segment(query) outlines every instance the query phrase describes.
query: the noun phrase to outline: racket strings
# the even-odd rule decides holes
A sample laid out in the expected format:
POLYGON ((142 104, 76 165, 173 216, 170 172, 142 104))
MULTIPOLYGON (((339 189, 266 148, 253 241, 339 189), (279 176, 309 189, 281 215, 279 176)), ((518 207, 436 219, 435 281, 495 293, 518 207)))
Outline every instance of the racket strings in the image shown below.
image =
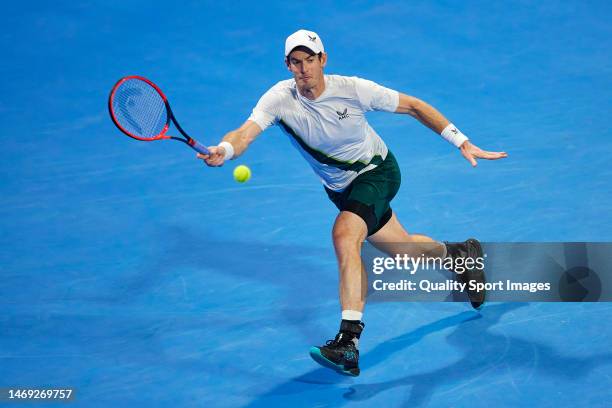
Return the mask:
POLYGON ((129 79, 121 84, 117 89, 114 95, 112 106, 115 117, 119 124, 129 133, 138 137, 143 138, 153 139, 161 134, 168 121, 168 114, 165 103, 161 96, 154 88, 144 81, 137 79, 129 79))

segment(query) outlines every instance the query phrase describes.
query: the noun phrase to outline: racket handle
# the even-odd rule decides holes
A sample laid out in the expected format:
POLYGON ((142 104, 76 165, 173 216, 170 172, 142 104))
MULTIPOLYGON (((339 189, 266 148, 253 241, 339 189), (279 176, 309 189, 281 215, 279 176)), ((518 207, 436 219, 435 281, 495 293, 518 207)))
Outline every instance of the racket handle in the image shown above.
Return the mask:
POLYGON ((189 144, 193 149, 202 154, 210 154, 210 151, 204 146, 198 142, 192 139, 189 142, 189 144))

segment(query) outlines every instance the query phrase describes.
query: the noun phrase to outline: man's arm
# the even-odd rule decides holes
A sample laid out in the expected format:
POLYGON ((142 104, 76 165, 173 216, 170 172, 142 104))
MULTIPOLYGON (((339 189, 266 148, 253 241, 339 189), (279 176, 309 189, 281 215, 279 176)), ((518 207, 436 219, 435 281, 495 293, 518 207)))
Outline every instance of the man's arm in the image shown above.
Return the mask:
POLYGON ((419 99, 399 92, 399 102, 395 113, 408 114, 419 120, 423 124, 435 132, 439 134, 446 128, 450 122, 437 110, 434 107, 419 99))
MULTIPOLYGON (((447 127, 451 126, 456 132, 456 128, 437 110, 434 107, 419 99, 399 92, 399 102, 395 113, 408 114, 416 118, 423 124, 438 134, 442 134, 443 131, 447 131, 447 127)), ((482 150, 472 143, 467 138, 458 146, 463 156, 475 167, 477 164, 476 159, 480 159, 495 160, 507 157, 507 152, 490 152, 482 150)))
POLYGON ((229 143, 233 149, 233 153, 232 158, 238 157, 245 152, 248 147, 262 131, 259 125, 253 121, 247 120, 244 124, 237 129, 229 132, 224 136, 220 144, 216 146, 212 146, 208 147, 211 154, 207 155, 198 153, 197 157, 204 160, 207 165, 215 167, 223 165, 225 161, 226 149, 223 145, 223 142, 229 143))

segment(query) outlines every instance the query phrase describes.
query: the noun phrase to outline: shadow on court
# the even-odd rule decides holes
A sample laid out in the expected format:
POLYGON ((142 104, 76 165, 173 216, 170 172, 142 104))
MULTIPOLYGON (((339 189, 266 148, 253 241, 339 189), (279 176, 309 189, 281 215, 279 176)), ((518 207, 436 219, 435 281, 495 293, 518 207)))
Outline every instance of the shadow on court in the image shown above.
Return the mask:
MULTIPOLYGON (((362 375, 369 369, 405 352, 410 347, 428 335, 452 327, 456 329, 446 337, 449 344, 462 351, 463 356, 453 364, 433 370, 424 369, 422 373, 404 376, 388 382, 359 384, 359 378, 351 381, 326 369, 316 369, 273 388, 248 406, 263 406, 283 395, 307 393, 312 404, 325 404, 334 401, 335 406, 341 403, 340 393, 345 401, 364 401, 399 388, 410 387, 409 397, 401 403, 406 406, 422 406, 427 404, 435 393, 440 392, 456 399, 458 395, 469 396, 475 388, 487 387, 500 382, 511 382, 515 389, 528 382, 536 374, 555 378, 574 379, 585 376, 595 368, 612 362, 612 353, 604 354, 583 358, 564 356, 562 352, 540 342, 525 341, 519 338, 492 333, 490 329, 507 313, 527 305, 518 303, 491 304, 480 313, 470 311, 461 313, 438 320, 380 344, 366 354, 362 354, 362 375), (521 376, 513 377, 514 370, 521 370, 521 376), (313 385, 318 388, 320 392, 310 392, 313 385)), ((409 365, 410 356, 406 354, 405 359, 409 365)), ((406 395, 405 389, 399 396, 406 395)))
POLYGON ((450 392, 457 392, 469 395, 472 388, 490 385, 490 380, 499 381, 501 376, 503 382, 511 382, 516 389, 522 384, 527 383, 534 374, 542 374, 547 377, 569 379, 575 379, 585 376, 596 367, 612 362, 612 353, 582 358, 564 356, 562 350, 555 349, 541 342, 528 341, 515 337, 501 335, 491 332, 491 327, 496 324, 505 313, 527 305, 525 304, 494 304, 484 309, 482 319, 472 319, 457 326, 456 330, 447 336, 448 343, 463 351, 463 358, 448 366, 414 375, 405 376, 389 382, 353 385, 343 396, 350 400, 366 400, 378 394, 399 387, 412 387, 409 400, 404 402, 409 406, 424 406, 436 391, 444 386, 451 386, 465 387, 460 391, 446 391, 451 396, 450 392), (519 369, 528 375, 514 377, 512 372, 519 369))
MULTIPOLYGON (((536 342, 504 334, 504 324, 513 324, 512 312, 529 305, 521 303, 489 304, 482 312, 466 311, 427 323, 376 345, 361 356, 362 375, 357 378, 344 377, 318 366, 307 357, 307 345, 332 337, 338 320, 321 318, 337 312, 337 275, 332 251, 312 246, 223 240, 207 235, 204 228, 185 226, 165 226, 151 232, 149 256, 133 266, 114 268, 92 280, 63 281, 55 285, 37 285, 40 304, 7 303, 11 311, 0 318, 0 348, 7 350, 1 373, 25 384, 42 382, 52 371, 57 382, 80 385, 82 399, 107 401, 111 391, 122 391, 126 397, 138 401, 144 388, 148 389, 150 398, 166 401, 170 397, 164 389, 193 389, 181 398, 209 402, 219 393, 231 393, 233 404, 257 407, 280 405, 337 406, 353 402, 375 404, 384 399, 389 405, 421 406, 447 400, 466 405, 475 391, 503 388, 517 391, 503 396, 506 404, 523 405, 521 398, 535 397, 533 389, 550 383, 579 384, 596 368, 612 362, 612 353, 589 355, 586 349, 577 357, 567 355, 562 348, 550 346, 541 334, 536 342), (425 358, 413 359, 417 344, 421 350, 430 344, 437 349, 425 358), (371 379, 392 379, 388 381, 367 382, 371 379), (41 363, 47 368, 43 371, 37 370, 41 363)), ((521 327, 546 326, 548 319, 532 322, 528 319, 516 322, 521 327)), ((101 253, 97 261, 104 265, 111 264, 113 253, 101 253)), ((573 333, 571 339, 580 338, 580 333, 573 333)))
MULTIPOLYGON (((230 278, 236 288, 248 284, 254 289, 243 298, 246 303, 269 303, 269 299, 261 299, 267 295, 259 292, 262 286, 277 288, 280 296, 274 300, 274 311, 283 322, 302 333, 305 339, 321 338, 329 333, 329 328, 317 326, 313 316, 321 310, 321 302, 337 302, 337 273, 332 249, 321 249, 313 246, 268 244, 263 242, 245 242, 220 240, 209 236, 206 230, 174 225, 162 228, 157 232, 160 236, 152 240, 162 247, 153 252, 154 256, 145 261, 130 275, 120 277, 110 294, 112 302, 132 302, 140 296, 157 291, 169 285, 169 280, 176 279, 178 272, 188 270, 193 281, 201 281, 202 285, 215 286, 211 281, 211 274, 222 275, 230 278)), ((197 302, 199 307, 206 307, 207 296, 203 295, 197 302)), ((278 325, 277 316, 266 323, 278 325)))

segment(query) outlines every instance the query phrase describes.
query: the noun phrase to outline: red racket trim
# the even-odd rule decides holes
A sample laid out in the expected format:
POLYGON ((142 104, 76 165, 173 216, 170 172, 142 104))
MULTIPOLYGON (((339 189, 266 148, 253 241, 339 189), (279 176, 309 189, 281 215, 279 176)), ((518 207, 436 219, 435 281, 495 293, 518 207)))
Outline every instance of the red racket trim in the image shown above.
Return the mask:
POLYGON ((166 96, 156 84, 144 77, 135 75, 131 75, 122 78, 113 86, 109 100, 109 106, 108 106, 111 118, 116 126, 125 134, 135 139, 142 141, 152 141, 157 140, 170 139, 171 137, 165 135, 169 128, 171 119, 166 96), (135 135, 123 128, 115 116, 113 108, 112 109, 115 94, 120 85, 131 79, 136 79, 141 80, 153 87, 161 97, 166 106, 168 117, 167 123, 159 134, 153 137, 145 138, 135 135))

